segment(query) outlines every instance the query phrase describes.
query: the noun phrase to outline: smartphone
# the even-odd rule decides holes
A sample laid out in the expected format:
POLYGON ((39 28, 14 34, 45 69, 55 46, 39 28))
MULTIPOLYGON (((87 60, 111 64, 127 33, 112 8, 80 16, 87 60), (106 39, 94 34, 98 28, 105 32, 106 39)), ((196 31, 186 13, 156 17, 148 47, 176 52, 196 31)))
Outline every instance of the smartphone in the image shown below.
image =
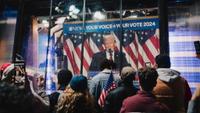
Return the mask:
POLYGON ((26 75, 25 71, 26 73, 25 66, 25 62, 23 61, 15 61, 14 64, 15 68, 14 83, 14 84, 18 86, 22 86, 25 87, 25 73, 26 75))

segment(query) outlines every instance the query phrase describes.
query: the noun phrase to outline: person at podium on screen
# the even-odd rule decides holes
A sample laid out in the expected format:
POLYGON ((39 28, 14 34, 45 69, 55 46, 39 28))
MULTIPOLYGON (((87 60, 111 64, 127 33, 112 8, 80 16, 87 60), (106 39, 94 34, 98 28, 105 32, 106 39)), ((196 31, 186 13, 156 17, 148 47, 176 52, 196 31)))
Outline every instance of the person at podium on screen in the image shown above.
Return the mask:
POLYGON ((116 67, 119 71, 120 65, 120 54, 121 56, 122 67, 126 66, 130 66, 130 65, 127 61, 124 53, 117 50, 116 47, 116 41, 114 36, 112 35, 114 34, 110 34, 108 35, 103 36, 103 44, 105 48, 104 51, 102 51, 98 52, 93 55, 92 61, 90 65, 89 71, 100 71, 100 66, 101 62, 105 60, 106 59, 112 60, 116 65, 116 67))

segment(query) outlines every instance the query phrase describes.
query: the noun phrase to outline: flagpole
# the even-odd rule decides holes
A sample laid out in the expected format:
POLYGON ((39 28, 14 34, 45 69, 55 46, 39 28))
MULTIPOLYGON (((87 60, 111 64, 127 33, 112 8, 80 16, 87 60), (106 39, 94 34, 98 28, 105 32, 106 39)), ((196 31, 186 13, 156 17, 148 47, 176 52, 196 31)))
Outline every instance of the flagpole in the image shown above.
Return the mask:
POLYGON ((52 20, 51 22, 52 14, 53 0, 50 0, 50 4, 49 17, 49 22, 48 35, 48 40, 46 53, 46 57, 45 70, 45 78, 44 87, 46 91, 46 84, 47 78, 48 64, 48 58, 49 50, 49 46, 51 34, 51 29, 50 31, 52 24, 52 20))
POLYGON ((83 0, 83 11, 82 15, 83 19, 82 30, 83 34, 82 35, 82 42, 81 51, 82 49, 81 54, 81 62, 80 66, 81 70, 80 69, 80 74, 83 74, 83 65, 84 51, 84 47, 85 33, 85 17, 86 11, 85 10, 86 4, 86 0, 83 0))
POLYGON ((123 11, 122 13, 123 9, 123 8, 122 4, 123 6, 122 0, 120 0, 120 38, 119 36, 120 40, 120 64, 119 73, 121 73, 122 65, 122 52, 123 38, 124 38, 123 35, 123 26, 122 25, 123 19, 122 15, 123 11))

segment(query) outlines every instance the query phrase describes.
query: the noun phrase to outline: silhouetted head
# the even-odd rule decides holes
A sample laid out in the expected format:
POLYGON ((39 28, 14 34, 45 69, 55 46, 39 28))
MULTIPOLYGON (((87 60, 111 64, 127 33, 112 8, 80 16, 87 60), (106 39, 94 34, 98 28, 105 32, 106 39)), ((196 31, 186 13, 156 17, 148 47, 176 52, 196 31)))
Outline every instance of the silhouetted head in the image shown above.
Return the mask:
POLYGON ((71 81, 70 83, 70 87, 76 92, 84 92, 88 90, 88 82, 86 77, 82 75, 78 75, 80 76, 74 76, 71 81))
POLYGON ((126 84, 133 84, 133 80, 135 80, 136 71, 131 67, 129 66, 125 66, 127 67, 123 67, 120 75, 122 81, 126 84))
POLYGON ((159 54, 161 55, 156 56, 155 60, 158 67, 159 68, 170 68, 171 67, 170 58, 168 55, 164 54, 159 54))
POLYGON ((101 71, 105 69, 115 69, 116 68, 116 64, 111 60, 106 59, 102 61, 100 65, 100 69, 101 71))
POLYGON ((141 88, 145 91, 152 91, 155 86, 156 86, 158 74, 156 70, 157 69, 151 68, 146 68, 144 69, 140 69, 139 74, 139 81, 141 88))
POLYGON ((66 86, 68 85, 72 77, 72 75, 71 71, 63 69, 61 69, 58 73, 57 77, 58 79, 58 84, 60 84, 60 85, 65 87, 66 86))

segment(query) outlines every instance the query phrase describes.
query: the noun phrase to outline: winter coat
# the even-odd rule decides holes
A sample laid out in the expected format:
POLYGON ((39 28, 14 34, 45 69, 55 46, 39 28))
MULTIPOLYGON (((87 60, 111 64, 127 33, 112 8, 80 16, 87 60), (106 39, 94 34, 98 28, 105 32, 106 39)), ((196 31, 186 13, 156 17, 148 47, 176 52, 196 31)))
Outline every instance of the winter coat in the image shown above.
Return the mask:
POLYGON ((171 112, 172 113, 184 113, 186 112, 186 108, 187 104, 191 97, 191 92, 187 82, 184 78, 181 77, 179 72, 178 71, 167 68, 158 68, 157 71, 159 75, 157 81, 157 83, 156 88, 155 86, 153 92, 156 96, 158 101, 165 104, 170 108, 171 112))

